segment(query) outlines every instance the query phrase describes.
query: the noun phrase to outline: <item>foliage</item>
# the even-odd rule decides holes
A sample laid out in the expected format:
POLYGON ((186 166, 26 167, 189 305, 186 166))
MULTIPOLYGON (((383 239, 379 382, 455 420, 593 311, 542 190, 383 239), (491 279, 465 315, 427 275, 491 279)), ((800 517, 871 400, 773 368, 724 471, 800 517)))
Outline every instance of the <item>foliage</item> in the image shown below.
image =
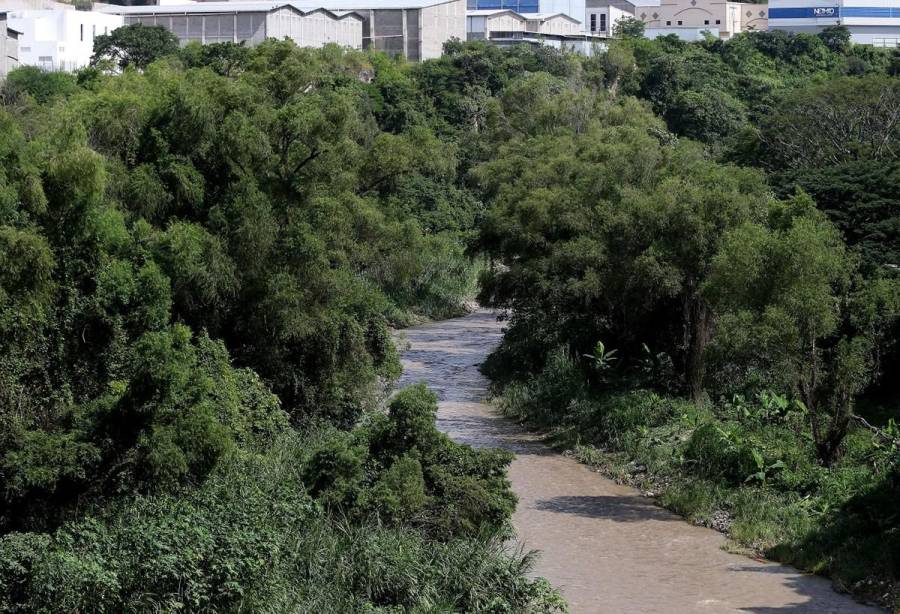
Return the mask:
POLYGON ((854 399, 873 378, 875 354, 884 333, 900 315, 900 285, 885 280, 866 283, 858 280, 853 288, 854 260, 847 255, 838 235, 808 197, 800 195, 770 213, 771 235, 749 226, 730 232, 716 261, 706 289, 723 311, 718 339, 720 349, 732 364, 752 364, 771 374, 779 386, 800 398, 809 415, 811 431, 821 462, 831 464, 841 452, 840 446, 850 427, 854 399))
POLYGON ((643 21, 633 17, 626 17, 616 20, 613 29, 613 33, 616 38, 631 38, 638 39, 644 36, 645 25, 643 21))
POLYGON ((57 97, 65 97, 73 93, 77 90, 75 77, 69 73, 58 71, 48 71, 32 66, 22 66, 13 70, 7 75, 3 85, 2 96, 6 104, 11 104, 20 94, 28 94, 37 102, 43 104, 57 97))
POLYGON ((382 612, 410 610, 485 612, 508 611, 563 612, 566 606, 544 581, 525 579, 532 557, 508 551, 499 538, 469 537, 437 542, 410 526, 385 526, 371 519, 353 523, 326 515, 306 492, 302 478, 309 443, 293 432, 279 438, 265 454, 231 453, 202 487, 183 496, 153 496, 136 498, 67 524, 52 533, 10 533, 0 539, 0 608, 4 612, 55 610, 102 612, 141 611, 212 611, 307 612, 314 609, 382 612))
POLYGON ((701 406, 645 390, 600 393, 585 386, 576 365, 569 361, 561 372, 568 372, 569 385, 560 387, 561 364, 555 361, 528 383, 507 386, 499 400, 501 409, 510 416, 550 430, 550 439, 560 447, 572 449, 576 458, 657 495, 659 503, 698 523, 725 531, 737 547, 833 577, 839 586, 883 602, 896 592, 898 574, 897 547, 897 474, 887 449, 873 446, 873 434, 860 432, 851 433, 845 456, 828 470, 818 463, 815 447, 808 437, 797 437, 807 418, 798 406, 777 401, 777 396, 767 392, 755 399, 701 406))
POLYGON ((120 26, 108 34, 99 35, 95 38, 91 65, 96 66, 105 61, 122 70, 129 66, 143 71, 151 62, 166 56, 175 54, 178 50, 178 38, 171 32, 162 26, 147 26, 139 23, 125 26, 120 26))
POLYGON ((411 522, 440 537, 463 533, 474 535, 502 532, 516 502, 504 474, 512 454, 498 450, 475 450, 455 443, 435 428, 436 396, 421 384, 401 390, 390 402, 386 416, 378 416, 352 436, 337 433, 323 441, 312 454, 305 475, 311 493, 333 510, 347 516, 374 514, 386 523, 402 521, 411 522))
MULTIPOLYGON (((701 289, 724 231, 763 216, 766 191, 760 174, 709 162, 691 142, 679 141, 659 143, 654 120, 632 102, 619 106, 588 98, 583 101, 592 114, 557 117, 513 138, 501 148, 496 158, 475 170, 493 204, 481 228, 479 246, 507 266, 487 273, 480 296, 483 303, 513 311, 511 334, 518 326, 547 329, 558 344, 572 345, 575 351, 586 353, 585 342, 601 337, 628 357, 636 355, 646 342, 678 358, 688 387, 695 396, 702 391, 703 356, 713 321, 701 289)), ((566 108, 567 93, 555 94, 554 108, 566 108)))
MULTIPOLYGON (((474 123, 454 123, 429 93, 419 67, 331 46, 316 51, 272 40, 251 49, 236 45, 174 47, 163 29, 128 27, 99 38, 95 66, 70 76, 22 70, 4 91, 0 126, 0 611, 137 611, 564 611, 565 605, 545 581, 526 580, 530 558, 503 547, 515 501, 506 478, 510 454, 456 445, 434 427, 435 397, 420 386, 400 393, 380 411, 400 365, 389 325, 462 313, 472 295, 479 265, 466 252, 485 207, 465 174, 486 149, 470 136, 474 123)), ((563 55, 519 50, 512 54, 485 51, 489 61, 510 58, 508 79, 545 64, 570 75, 575 65, 563 55)), ((461 106, 488 126, 494 103, 466 86, 461 106)), ((448 68, 463 71, 466 59, 448 68)))

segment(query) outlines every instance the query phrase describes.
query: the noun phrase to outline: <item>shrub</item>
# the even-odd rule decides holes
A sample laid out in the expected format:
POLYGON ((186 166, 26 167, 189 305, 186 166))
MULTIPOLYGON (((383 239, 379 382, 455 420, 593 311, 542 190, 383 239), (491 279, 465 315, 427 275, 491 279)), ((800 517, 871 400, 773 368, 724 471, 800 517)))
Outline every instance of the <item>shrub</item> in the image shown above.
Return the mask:
MULTIPOLYGON (((472 537, 436 542, 420 531, 402 526, 387 527, 371 522, 352 523, 327 517, 305 492, 299 462, 305 455, 306 441, 292 434, 284 436, 264 455, 232 454, 219 466, 201 488, 183 496, 160 495, 136 498, 88 515, 50 534, 12 533, 0 538, 0 612, 48 611, 115 612, 189 611, 252 611, 256 612, 373 611, 564 612, 564 604, 545 582, 525 579, 532 559, 507 551, 501 540, 472 537)), ((415 462, 407 458, 385 473, 371 493, 406 508, 423 500, 408 496, 411 489, 394 487, 416 480, 415 462), (381 497, 387 492, 406 492, 403 497, 381 497)))
POLYGON ((436 429, 437 396, 420 384, 401 389, 389 403, 387 414, 374 417, 369 423, 352 433, 332 432, 313 449, 304 468, 304 478, 309 485, 310 493, 332 511, 357 519, 376 516, 386 523, 410 522, 427 530, 433 535, 446 539, 456 536, 503 532, 514 509, 516 500, 505 475, 513 454, 502 450, 476 449, 455 443, 436 429))

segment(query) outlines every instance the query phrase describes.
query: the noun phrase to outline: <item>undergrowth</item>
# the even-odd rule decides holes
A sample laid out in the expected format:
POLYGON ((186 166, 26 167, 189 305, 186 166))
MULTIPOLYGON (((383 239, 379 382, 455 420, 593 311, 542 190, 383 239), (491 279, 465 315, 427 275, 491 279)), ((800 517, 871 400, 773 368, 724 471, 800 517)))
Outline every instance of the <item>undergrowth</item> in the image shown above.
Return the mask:
POLYGON ((590 391, 575 361, 561 352, 552 355, 542 373, 528 382, 509 383, 496 401, 504 414, 547 432, 550 443, 619 481, 635 485, 665 507, 693 522, 727 533, 731 549, 772 559, 832 578, 837 588, 900 611, 900 454, 863 429, 851 432, 842 459, 830 469, 818 464, 804 413, 777 395, 765 392, 753 399, 736 398, 700 405, 645 389, 590 391))

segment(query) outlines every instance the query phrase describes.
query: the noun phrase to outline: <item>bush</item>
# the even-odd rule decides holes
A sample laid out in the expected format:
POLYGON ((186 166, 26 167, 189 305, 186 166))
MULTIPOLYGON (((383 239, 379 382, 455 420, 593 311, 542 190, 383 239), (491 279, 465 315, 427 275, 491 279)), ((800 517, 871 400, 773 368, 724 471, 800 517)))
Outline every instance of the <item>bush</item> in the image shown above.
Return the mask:
MULTIPOLYGON (((518 611, 563 612, 562 600, 543 582, 524 579, 532 559, 507 552, 500 539, 486 539, 475 536, 440 542, 415 529, 401 526, 389 527, 367 521, 358 524, 325 515, 305 491, 299 466, 307 442, 293 434, 281 438, 266 455, 231 454, 200 489, 182 496, 138 497, 65 525, 52 534, 12 533, 0 538, 0 612, 47 611, 116 612, 201 611, 305 612, 312 611, 454 611, 477 612, 518 611)), ((382 504, 386 501, 380 496, 417 473, 412 462, 399 460, 372 489, 382 504)), ((386 498, 406 509, 410 498, 386 498)))
POLYGON ((443 539, 459 535, 491 534, 505 531, 516 501, 506 477, 506 469, 513 458, 511 453, 499 450, 477 449, 454 443, 434 426, 438 398, 422 384, 403 389, 389 402, 387 414, 373 418, 369 424, 351 433, 332 432, 311 453, 303 472, 312 495, 334 512, 356 519, 374 516, 386 523, 410 522, 443 539))

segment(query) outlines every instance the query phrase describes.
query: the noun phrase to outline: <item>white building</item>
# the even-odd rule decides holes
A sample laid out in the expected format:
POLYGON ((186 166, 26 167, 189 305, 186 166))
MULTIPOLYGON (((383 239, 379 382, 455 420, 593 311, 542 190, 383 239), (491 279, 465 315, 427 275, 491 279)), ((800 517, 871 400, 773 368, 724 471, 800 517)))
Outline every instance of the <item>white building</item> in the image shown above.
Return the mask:
POLYGON ((543 34, 562 35, 577 35, 583 33, 583 27, 581 21, 563 12, 557 13, 541 13, 527 14, 523 15, 526 20, 526 30, 543 34))
POLYGON ((650 38, 674 34, 685 40, 702 40, 704 31, 721 38, 726 39, 747 30, 767 30, 768 5, 733 2, 722 0, 636 0, 632 2, 625 0, 616 0, 614 4, 606 0, 588 0, 586 21, 589 31, 602 36, 611 36, 617 21, 629 17, 637 18, 645 24, 646 36, 650 38))
POLYGON ((584 21, 586 5, 586 0, 467 0, 467 8, 468 12, 477 11, 493 11, 510 10, 519 14, 539 14, 554 15, 562 13, 580 22, 584 21))
POLYGON ((613 35, 616 23, 623 19, 636 17, 639 12, 658 9, 661 0, 586 0, 586 5, 584 22, 587 32, 602 37, 609 37, 613 35))
POLYGON ((362 48, 362 17, 349 12, 335 12, 320 8, 303 8, 291 2, 193 2, 184 4, 167 4, 151 6, 104 6, 102 11, 120 16, 126 25, 139 23, 148 26, 162 26, 176 35, 183 46, 192 41, 204 44, 228 42, 256 45, 269 38, 293 40, 298 46, 317 47, 332 43, 357 49, 362 48))
POLYGON ((551 15, 543 14, 520 14, 510 10, 478 10, 467 12, 467 39, 472 40, 489 40, 498 33, 517 32, 530 32, 538 34, 565 35, 582 35, 582 27, 581 22, 563 13, 559 13, 551 15))
POLYGON ((636 15, 645 23, 647 28, 715 28, 720 38, 727 39, 742 32, 750 30, 763 31, 768 29, 767 16, 769 7, 765 4, 756 4, 715 0, 663 0, 657 9, 640 9, 636 15))
POLYGON ((365 48, 378 50, 392 56, 401 56, 410 61, 418 61, 440 57, 445 43, 453 39, 466 40, 466 0, 320 0, 320 6, 333 10, 354 11, 363 17, 363 39, 365 48))
POLYGON ((520 14, 510 10, 477 10, 467 12, 467 40, 485 40, 500 46, 524 44, 547 46, 584 55, 589 55, 606 48, 605 41, 598 37, 585 33, 581 22, 563 13, 551 14, 520 14))
POLYGON ((18 66, 18 39, 19 33, 8 25, 7 13, 0 11, 0 80, 3 80, 9 72, 18 66))
POLYGON ((770 29, 796 32, 819 33, 826 27, 840 25, 845 26, 850 32, 852 42, 883 47, 900 47, 900 0, 770 0, 768 7, 768 21, 770 29))
POLYGON ((64 10, 22 10, 9 13, 10 26, 22 33, 19 39, 20 64, 40 67, 46 70, 58 70, 73 71, 88 65, 93 52, 94 40, 96 36, 107 34, 123 24, 123 20, 119 16, 90 11, 64 10))

